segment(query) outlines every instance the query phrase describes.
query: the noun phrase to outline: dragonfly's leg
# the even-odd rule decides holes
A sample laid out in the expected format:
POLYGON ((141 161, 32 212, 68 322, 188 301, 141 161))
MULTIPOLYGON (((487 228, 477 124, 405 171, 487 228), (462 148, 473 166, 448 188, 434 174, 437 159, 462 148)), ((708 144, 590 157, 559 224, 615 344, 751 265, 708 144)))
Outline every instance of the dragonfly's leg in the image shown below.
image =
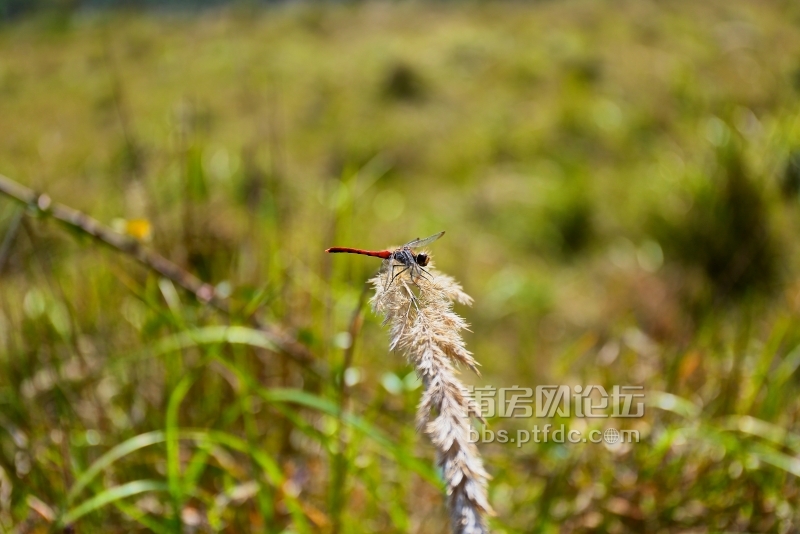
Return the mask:
POLYGON ((392 260, 391 259, 388 270, 388 274, 385 285, 384 286, 384 290, 385 292, 388 288, 390 284, 393 279, 392 275, 394 271, 394 261, 392 260))
POLYGON ((420 266, 415 263, 414 266, 414 274, 411 275, 411 278, 416 286, 419 287, 419 285, 417 281, 422 274, 421 272, 420 274, 420 266), (414 280, 414 275, 416 275, 416 280, 414 280))
POLYGON ((406 272, 409 268, 407 265, 405 268, 400 271, 392 277, 389 283, 393 283, 395 279, 396 278, 406 272))
POLYGON ((432 279, 422 273, 426 273, 430 275, 428 271, 418 264, 413 264, 413 272, 411 276, 413 282, 419 287, 419 285, 417 282, 418 279, 423 278, 427 279, 428 281, 432 281, 432 279), (416 280, 414 279, 415 277, 416 274, 416 280))
MULTIPOLYGON (((418 264, 418 268, 423 272, 430 276, 431 278, 425 277, 426 278, 430 281, 432 281, 432 274, 423 267, 419 265, 418 264)), ((422 275, 420 276, 425 276, 423 275, 422 275)))

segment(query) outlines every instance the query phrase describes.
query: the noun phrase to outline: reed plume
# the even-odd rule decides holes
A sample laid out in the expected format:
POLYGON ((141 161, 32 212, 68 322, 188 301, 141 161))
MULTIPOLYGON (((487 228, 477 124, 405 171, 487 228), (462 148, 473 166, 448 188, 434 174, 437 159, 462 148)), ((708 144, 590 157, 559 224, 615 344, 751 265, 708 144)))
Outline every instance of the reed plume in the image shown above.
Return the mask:
POLYGON ((384 325, 390 325, 390 350, 403 353, 415 369, 424 386, 424 391, 417 410, 417 429, 428 435, 437 451, 437 459, 445 480, 452 532, 456 534, 489 533, 485 517, 494 514, 487 498, 487 480, 489 476, 485 470, 476 446, 470 442, 471 416, 481 419, 480 410, 456 376, 458 364, 465 365, 477 373, 477 364, 472 355, 466 348, 460 332, 469 325, 452 310, 454 302, 471 305, 472 299, 453 278, 434 271, 432 264, 428 266, 429 275, 420 276, 412 269, 391 280, 390 259, 386 259, 379 274, 370 281, 376 290, 371 302, 373 310, 384 317, 384 325))

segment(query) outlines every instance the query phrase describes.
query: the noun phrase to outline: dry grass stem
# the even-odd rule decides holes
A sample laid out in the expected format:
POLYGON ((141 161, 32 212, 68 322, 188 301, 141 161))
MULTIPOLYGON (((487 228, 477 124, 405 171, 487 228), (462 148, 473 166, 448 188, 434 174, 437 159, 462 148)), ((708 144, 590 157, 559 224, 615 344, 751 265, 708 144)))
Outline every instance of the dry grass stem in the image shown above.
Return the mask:
POLYGON ((379 274, 370 281, 376 290, 371 302, 374 311, 384 317, 384 324, 390 325, 390 350, 402 352, 413 365, 424 386, 424 392, 418 407, 417 418, 418 429, 428 435, 437 450, 438 462, 446 483, 452 531, 459 534, 488 533, 486 517, 494 514, 487 498, 487 480, 489 476, 485 470, 476 446, 470 442, 471 416, 481 418, 480 411, 456 376, 458 364, 465 365, 477 373, 477 363, 465 346, 460 332, 469 325, 453 311, 453 302, 470 305, 473 301, 453 278, 439 273, 429 266, 430 276, 421 277, 404 274, 389 282, 389 260, 386 260, 379 274))
MULTIPOLYGON (((76 232, 90 236, 102 243, 134 259, 147 268, 166 278, 193 294, 198 301, 212 306, 225 314, 231 314, 228 300, 217 294, 214 286, 208 283, 156 252, 144 246, 136 239, 119 233, 88 215, 71 207, 55 202, 47 195, 38 193, 0 174, 0 194, 9 197, 26 207, 33 208, 41 215, 49 216, 76 232)), ((264 323, 253 316, 249 320, 259 329, 283 352, 310 370, 319 374, 326 371, 305 346, 298 342, 279 325, 264 323)), ((0 267, 4 263, 5 245, 0 252, 0 267)))

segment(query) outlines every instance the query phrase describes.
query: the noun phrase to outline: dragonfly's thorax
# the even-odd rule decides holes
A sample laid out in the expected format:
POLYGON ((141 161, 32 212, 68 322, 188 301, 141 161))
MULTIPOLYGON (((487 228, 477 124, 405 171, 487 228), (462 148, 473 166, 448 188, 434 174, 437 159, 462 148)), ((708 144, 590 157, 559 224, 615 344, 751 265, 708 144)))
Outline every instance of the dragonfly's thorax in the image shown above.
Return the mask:
POLYGON ((392 257, 394 260, 408 267, 411 267, 415 265, 424 266, 428 265, 429 261, 429 257, 426 253, 415 254, 409 247, 404 247, 393 252, 392 257))
POLYGON ((393 251, 389 257, 389 263, 387 267, 389 284, 403 274, 413 283, 418 285, 421 278, 429 278, 425 275, 430 273, 423 268, 429 263, 429 257, 426 253, 415 254, 410 246, 406 245, 393 251))
POLYGON ((392 257, 393 259, 402 264, 410 267, 416 263, 416 257, 413 253, 409 248, 402 248, 393 252, 392 257))

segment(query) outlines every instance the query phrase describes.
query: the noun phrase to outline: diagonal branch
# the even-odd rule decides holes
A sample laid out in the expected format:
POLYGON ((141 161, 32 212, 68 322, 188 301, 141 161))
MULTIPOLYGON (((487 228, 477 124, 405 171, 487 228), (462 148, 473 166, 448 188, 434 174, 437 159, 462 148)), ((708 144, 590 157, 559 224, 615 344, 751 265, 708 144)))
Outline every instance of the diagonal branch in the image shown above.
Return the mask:
MULTIPOLYGON (((209 305, 226 314, 231 313, 228 301, 216 294, 214 287, 156 252, 145 247, 138 241, 128 236, 118 233, 86 214, 65 205, 53 202, 48 195, 38 193, 0 174, 0 193, 34 209, 44 215, 51 217, 69 228, 89 235, 104 244, 135 259, 147 268, 170 280, 192 294, 201 302, 209 305)), ((320 366, 307 348, 275 325, 265 324, 253 318, 253 325, 265 333, 280 351, 306 366, 313 363, 315 368, 320 366)))

